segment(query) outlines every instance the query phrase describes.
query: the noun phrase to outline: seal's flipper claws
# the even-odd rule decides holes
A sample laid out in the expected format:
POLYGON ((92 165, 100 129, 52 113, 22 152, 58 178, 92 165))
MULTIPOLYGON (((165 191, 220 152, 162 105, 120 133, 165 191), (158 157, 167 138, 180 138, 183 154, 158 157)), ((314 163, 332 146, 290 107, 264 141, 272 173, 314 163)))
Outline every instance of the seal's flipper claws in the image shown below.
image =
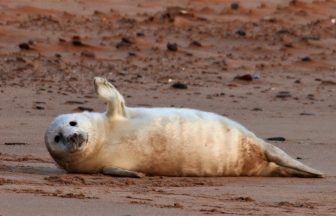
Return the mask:
POLYGON ((138 172, 128 170, 114 167, 104 167, 102 171, 103 174, 108 175, 119 177, 124 177, 137 178, 141 178, 145 176, 145 174, 138 172))
POLYGON ((108 118, 113 118, 117 116, 122 117, 127 117, 125 109, 125 101, 123 97, 118 91, 109 81, 104 78, 100 77, 95 77, 94 82, 95 91, 99 97, 108 103, 107 110, 106 114, 108 118))

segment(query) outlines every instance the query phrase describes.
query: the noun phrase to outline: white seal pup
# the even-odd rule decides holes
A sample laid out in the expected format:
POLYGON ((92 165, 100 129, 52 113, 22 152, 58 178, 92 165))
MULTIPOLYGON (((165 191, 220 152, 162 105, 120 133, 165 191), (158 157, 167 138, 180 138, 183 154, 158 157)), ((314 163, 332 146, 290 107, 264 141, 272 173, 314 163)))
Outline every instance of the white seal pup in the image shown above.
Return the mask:
POLYGON ((136 108, 126 107, 124 99, 114 86, 105 79, 97 77, 94 81, 95 89, 99 97, 107 102, 107 111, 103 113, 91 113, 87 112, 59 115, 49 126, 45 135, 45 142, 48 150, 58 165, 69 172, 86 173, 96 173, 101 172, 108 175, 130 177, 140 177, 144 175, 175 176, 286 176, 309 177, 323 177, 322 173, 305 165, 289 156, 285 152, 261 139, 238 123, 225 117, 213 113, 190 109, 164 108, 136 108))

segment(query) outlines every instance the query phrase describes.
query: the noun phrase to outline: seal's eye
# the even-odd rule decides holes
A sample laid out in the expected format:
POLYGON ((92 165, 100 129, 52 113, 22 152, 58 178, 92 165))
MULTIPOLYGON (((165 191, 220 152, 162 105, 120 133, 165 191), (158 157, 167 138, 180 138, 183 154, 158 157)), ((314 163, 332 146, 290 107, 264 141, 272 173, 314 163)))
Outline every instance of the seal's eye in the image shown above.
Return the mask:
POLYGON ((60 135, 59 137, 58 135, 54 137, 54 140, 57 144, 60 140, 60 135))
POLYGON ((70 126, 76 126, 77 124, 77 122, 76 121, 72 121, 68 124, 70 124, 70 126))

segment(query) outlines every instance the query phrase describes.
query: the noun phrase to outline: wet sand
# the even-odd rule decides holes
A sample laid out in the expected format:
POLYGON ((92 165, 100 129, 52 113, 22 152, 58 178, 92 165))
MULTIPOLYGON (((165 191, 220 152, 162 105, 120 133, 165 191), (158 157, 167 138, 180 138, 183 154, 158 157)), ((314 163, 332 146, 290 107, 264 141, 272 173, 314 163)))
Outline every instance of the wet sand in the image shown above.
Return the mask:
POLYGON ((144 0, 134 1, 82 0, 36 1, 21 0, 17 1, 0 1, 0 191, 0 215, 222 215, 333 215, 336 210, 336 148, 335 143, 336 109, 336 26, 331 19, 335 18, 336 1, 238 1, 234 4, 230 1, 221 0, 203 1, 156 1, 144 0), (238 177, 212 178, 186 178, 146 177, 142 179, 115 178, 102 175, 88 175, 68 174, 56 167, 44 146, 44 132, 50 121, 58 114, 86 110, 101 112, 105 109, 104 103, 95 97, 92 81, 94 76, 104 76, 113 82, 123 94, 129 106, 161 106, 188 107, 211 111, 233 118, 263 138, 284 137, 286 141, 273 143, 304 163, 324 172, 328 177, 321 179, 238 177), (182 83, 181 88, 172 88, 175 83, 182 83))

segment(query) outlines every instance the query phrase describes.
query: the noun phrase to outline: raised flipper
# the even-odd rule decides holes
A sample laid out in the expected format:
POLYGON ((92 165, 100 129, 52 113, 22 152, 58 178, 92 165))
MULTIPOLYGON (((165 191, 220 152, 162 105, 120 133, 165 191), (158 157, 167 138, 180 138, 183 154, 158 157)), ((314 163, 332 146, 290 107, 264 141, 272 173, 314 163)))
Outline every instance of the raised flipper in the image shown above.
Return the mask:
POLYGON ((286 176, 287 172, 287 176, 308 177, 320 178, 323 177, 323 173, 308 166, 307 166, 291 157, 286 153, 277 147, 271 144, 265 142, 265 154, 269 162, 273 162, 279 166, 280 167, 274 170, 275 172, 279 171, 278 175, 282 176, 286 176))
POLYGON ((111 167, 104 167, 102 171, 103 174, 108 175, 114 176, 117 177, 125 177, 136 178, 140 178, 145 176, 145 174, 138 172, 128 170, 119 168, 111 167))
POLYGON ((117 117, 126 118, 127 118, 127 115, 125 109, 125 101, 123 97, 113 85, 104 78, 99 77, 95 77, 94 82, 95 89, 98 96, 109 104, 107 104, 107 109, 106 114, 109 119, 113 119, 117 117))

